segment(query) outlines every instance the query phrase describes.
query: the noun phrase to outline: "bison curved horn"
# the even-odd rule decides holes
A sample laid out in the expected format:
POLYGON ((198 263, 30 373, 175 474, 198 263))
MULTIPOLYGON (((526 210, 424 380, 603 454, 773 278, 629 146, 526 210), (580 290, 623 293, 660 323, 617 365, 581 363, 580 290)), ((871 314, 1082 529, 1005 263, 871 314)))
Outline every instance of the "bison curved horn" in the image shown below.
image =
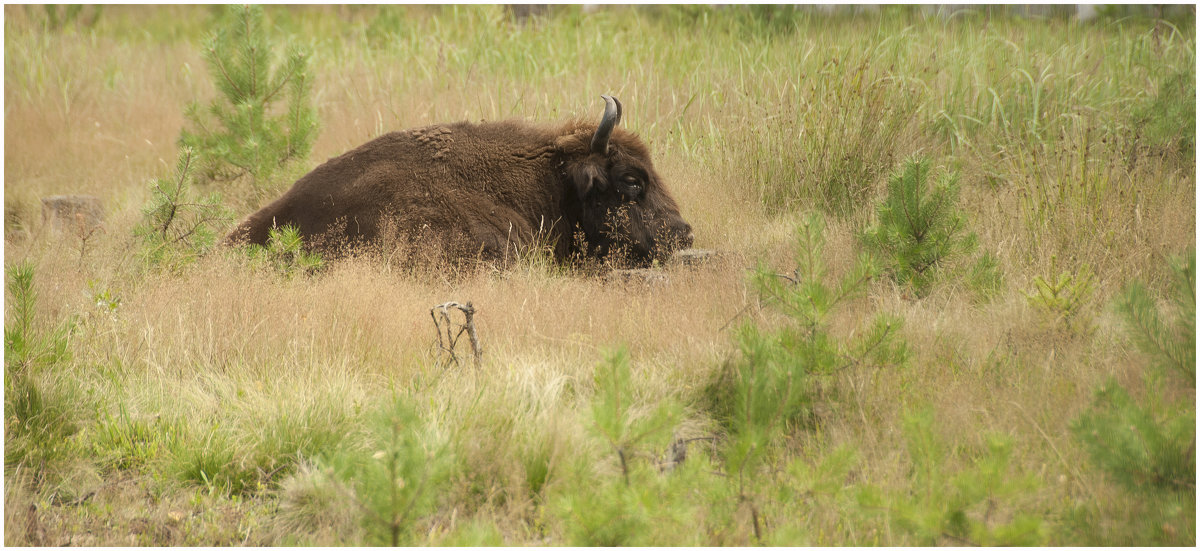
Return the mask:
POLYGON ((600 95, 606 102, 605 112, 602 119, 595 133, 591 142, 591 148, 592 152, 602 154, 607 154, 608 148, 608 143, 612 132, 621 119, 622 110, 620 102, 616 98, 606 95, 600 95))

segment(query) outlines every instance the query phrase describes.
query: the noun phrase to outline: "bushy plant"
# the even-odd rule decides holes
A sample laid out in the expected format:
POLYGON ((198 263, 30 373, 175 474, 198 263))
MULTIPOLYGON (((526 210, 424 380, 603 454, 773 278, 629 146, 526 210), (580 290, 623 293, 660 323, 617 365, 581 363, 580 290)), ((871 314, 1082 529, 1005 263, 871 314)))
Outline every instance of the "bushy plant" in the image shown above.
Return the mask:
POLYGON ((450 447, 434 426, 423 421, 411 406, 398 398, 368 419, 368 448, 363 449, 356 442, 348 442, 323 455, 317 464, 329 467, 340 484, 352 492, 354 502, 361 509, 368 544, 396 546, 409 541, 418 520, 436 509, 441 486, 449 479, 453 465, 450 447))
POLYGON ((64 454, 68 445, 67 438, 79 430, 74 409, 77 405, 76 385, 56 372, 59 366, 70 360, 69 339, 74 325, 67 320, 48 330, 39 327, 35 320, 36 294, 33 287, 34 269, 30 263, 22 263, 7 269, 9 301, 12 306, 12 319, 6 321, 4 334, 5 342, 4 403, 5 465, 14 465, 33 460, 41 465, 64 454))
MULTIPOLYGON (((1164 490, 1194 491, 1195 469, 1194 441, 1195 429, 1194 409, 1189 410, 1185 403, 1164 403, 1160 399, 1136 400, 1120 384, 1110 381, 1097 390, 1091 410, 1076 420, 1072 428, 1077 439, 1084 445, 1093 461, 1112 477, 1119 485, 1132 492, 1152 493, 1164 490)), ((1151 392, 1164 392, 1164 387, 1154 387, 1151 392)))
POLYGON ((828 316, 841 303, 861 295, 877 270, 868 255, 860 255, 851 271, 839 279, 830 281, 822 259, 824 244, 824 222, 820 215, 813 213, 797 229, 796 260, 798 267, 791 276, 781 275, 761 265, 751 277, 751 281, 766 303, 787 315, 792 323, 772 333, 753 325, 744 325, 737 334, 741 357, 728 363, 708 389, 708 399, 715 415, 726 425, 730 435, 723 454, 727 472, 736 483, 739 499, 750 503, 756 533, 761 532, 747 481, 754 478, 766 453, 792 428, 809 424, 813 405, 813 378, 834 374, 848 368, 901 365, 907 357, 907 346, 897 336, 903 324, 900 318, 883 314, 877 315, 853 337, 840 338, 830 333, 828 316))
MULTIPOLYGON (((977 236, 966 229, 966 217, 956 206, 959 191, 958 176, 952 172, 945 172, 931 185, 929 180, 932 167, 929 158, 909 158, 889 179, 887 196, 877 207, 878 222, 862 234, 861 239, 868 250, 883 259, 885 271, 897 281, 910 286, 919 296, 928 292, 941 267, 952 259, 972 253, 977 248, 977 236)), ((976 268, 985 272, 976 277, 987 280, 988 264, 976 268)), ((990 271, 995 273, 994 262, 990 271)))
POLYGON ((1192 545, 1195 540, 1195 284, 1195 255, 1191 252, 1186 260, 1175 258, 1170 261, 1171 279, 1169 308, 1160 308, 1143 285, 1135 282, 1126 287, 1116 300, 1116 309, 1139 352, 1148 359, 1141 396, 1136 396, 1112 379, 1098 389, 1090 408, 1072 422, 1071 431, 1087 452, 1090 460, 1129 494, 1140 514, 1128 515, 1122 531, 1140 534, 1138 542, 1174 545, 1192 545))
POLYGON ((268 234, 267 246, 251 245, 249 251, 251 257, 273 268, 287 277, 291 277, 297 273, 311 273, 321 268, 324 264, 323 259, 319 253, 306 251, 303 247, 302 238, 299 231, 295 226, 288 225, 281 228, 270 228, 268 234))
POLYGON ((1196 361, 1195 348, 1195 320, 1196 304, 1195 283, 1196 273, 1194 252, 1186 258, 1172 258, 1169 263, 1171 274, 1170 309, 1164 312, 1156 306, 1147 289, 1139 282, 1131 283, 1117 302, 1117 310, 1123 317, 1127 331, 1140 351, 1149 358, 1151 367, 1164 374, 1171 373, 1194 389, 1196 361))
MULTIPOLYGON (((707 494, 720 492, 729 486, 706 469, 712 469, 712 463, 698 457, 669 472, 662 472, 646 461, 631 468, 628 485, 621 477, 588 475, 591 469, 581 464, 571 473, 578 477, 551 505, 562 522, 568 543, 577 546, 645 546, 698 545, 707 541, 697 522, 706 516, 704 512, 722 508, 722 502, 707 494)), ((725 506, 737 504, 728 496, 723 496, 725 506)))
POLYGON ((550 501, 551 509, 563 523, 569 543, 580 546, 677 545, 703 542, 688 533, 697 505, 708 501, 700 495, 702 486, 724 486, 719 479, 708 473, 712 467, 706 457, 696 455, 685 461, 687 441, 672 437, 682 415, 681 408, 669 398, 652 405, 636 397, 628 351, 622 348, 611 353, 595 370, 595 391, 588 420, 596 437, 605 443, 602 449, 611 450, 612 456, 593 457, 583 454, 575 455, 566 467, 568 473, 550 501))
POLYGON ((1120 485, 1133 492, 1195 491, 1195 257, 1193 253, 1186 261, 1175 259, 1171 262, 1173 319, 1164 320, 1163 314, 1140 283, 1130 284, 1118 299, 1116 306, 1138 350, 1150 359, 1149 370, 1145 376, 1146 394, 1145 399, 1137 400, 1114 381, 1109 381, 1098 390, 1091 409, 1074 422, 1072 429, 1093 460, 1120 485))
POLYGON ((1026 297, 1030 304, 1058 323, 1062 323, 1069 329, 1081 328, 1086 329, 1090 324, 1090 319, 1080 315, 1091 296, 1092 291, 1093 275, 1089 266, 1085 263, 1076 272, 1066 271, 1060 272, 1056 278, 1044 278, 1040 275, 1033 278, 1033 290, 1026 292, 1026 297))
POLYGON ((1183 159, 1194 161, 1195 155, 1196 114, 1195 110, 1196 98, 1196 81, 1194 72, 1172 74, 1162 78, 1158 92, 1151 101, 1137 109, 1134 115, 1134 123, 1138 136, 1144 138, 1150 148, 1166 153, 1179 154, 1183 159))
POLYGON ((630 464, 640 445, 654 442, 668 435, 678 421, 680 412, 671 401, 660 402, 654 410, 646 414, 635 415, 633 391, 628 351, 621 348, 610 355, 608 359, 598 367, 595 373, 596 395, 592 404, 592 419, 596 433, 609 443, 618 460, 625 482, 629 483, 630 464))
POLYGON ((878 270, 870 256, 860 255, 851 270, 840 278, 831 281, 822 259, 824 244, 824 220, 814 212, 797 228, 795 258, 798 266, 791 275, 780 274, 760 265, 751 276, 751 283, 767 305, 785 314, 793 323, 776 332, 764 331, 753 325, 744 325, 738 333, 741 360, 730 363, 723 376, 727 380, 709 389, 718 393, 715 397, 719 415, 738 433, 737 423, 747 424, 743 429, 779 427, 802 420, 810 406, 808 377, 826 375, 852 367, 902 364, 907 355, 906 345, 896 337, 903 324, 901 319, 884 314, 877 315, 855 337, 842 340, 829 333, 829 316, 843 302, 859 297, 878 270))
POLYGON ((203 56, 220 95, 203 112, 197 102, 190 104, 185 113, 193 128, 183 130, 179 144, 196 150, 201 156, 200 176, 202 181, 229 181, 246 177, 257 192, 263 192, 273 184, 275 176, 290 163, 304 159, 310 151, 317 132, 316 111, 311 105, 311 83, 308 67, 309 54, 294 45, 289 45, 281 62, 276 61, 275 46, 267 34, 263 7, 254 5, 228 6, 216 32, 204 44, 203 56))
POLYGON ((198 198, 193 188, 197 154, 186 148, 179 154, 175 171, 171 178, 158 178, 152 187, 150 201, 143 210, 143 218, 133 231, 143 244, 141 254, 149 264, 177 267, 190 263, 206 252, 215 244, 218 225, 232 218, 231 214, 221 204, 220 196, 214 192, 198 198))
POLYGON ((903 428, 912 475, 910 487, 888 491, 869 485, 859 488, 859 505, 870 511, 887 511, 894 526, 913 538, 913 543, 922 546, 945 545, 982 545, 987 546, 1040 545, 1045 537, 1042 520, 1028 513, 993 514, 997 506, 1018 498, 1037 487, 1032 475, 1018 475, 1012 463, 1012 442, 1008 437, 993 435, 987 437, 987 449, 969 462, 971 466, 956 473, 947 472, 947 459, 951 456, 950 449, 935 432, 933 411, 925 409, 905 415, 903 428))

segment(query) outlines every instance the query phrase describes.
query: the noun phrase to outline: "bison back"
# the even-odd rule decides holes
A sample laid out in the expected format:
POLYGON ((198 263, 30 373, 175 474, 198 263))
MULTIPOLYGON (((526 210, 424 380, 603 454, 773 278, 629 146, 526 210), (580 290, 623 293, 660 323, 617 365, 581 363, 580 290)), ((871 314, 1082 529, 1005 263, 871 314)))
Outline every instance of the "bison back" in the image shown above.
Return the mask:
POLYGON ((297 226, 307 245, 326 251, 389 237, 404 237, 411 241, 445 248, 453 241, 460 254, 474 249, 477 254, 496 255, 554 224, 563 189, 555 183, 551 166, 553 132, 512 121, 499 123, 439 125, 389 133, 326 162, 298 180, 289 191, 239 224, 228 237, 227 241, 265 244, 271 227, 297 226))

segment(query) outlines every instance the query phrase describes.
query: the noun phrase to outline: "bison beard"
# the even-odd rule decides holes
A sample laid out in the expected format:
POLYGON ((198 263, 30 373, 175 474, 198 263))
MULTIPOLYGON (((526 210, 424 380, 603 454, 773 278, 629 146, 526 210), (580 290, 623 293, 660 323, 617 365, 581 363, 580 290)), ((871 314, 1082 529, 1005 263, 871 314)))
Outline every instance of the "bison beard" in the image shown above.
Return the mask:
POLYGON ((606 111, 599 125, 574 120, 557 126, 539 126, 516 121, 438 125, 389 133, 324 163, 300 179, 284 195, 241 222, 227 237, 225 242, 266 244, 271 227, 297 226, 308 248, 335 254, 364 243, 377 243, 398 235, 416 246, 434 249, 451 262, 477 258, 500 261, 524 245, 548 242, 559 261, 578 256, 625 261, 643 265, 692 244, 692 232, 653 166, 647 148, 637 136, 618 128, 622 105, 615 99, 604 95, 606 111))

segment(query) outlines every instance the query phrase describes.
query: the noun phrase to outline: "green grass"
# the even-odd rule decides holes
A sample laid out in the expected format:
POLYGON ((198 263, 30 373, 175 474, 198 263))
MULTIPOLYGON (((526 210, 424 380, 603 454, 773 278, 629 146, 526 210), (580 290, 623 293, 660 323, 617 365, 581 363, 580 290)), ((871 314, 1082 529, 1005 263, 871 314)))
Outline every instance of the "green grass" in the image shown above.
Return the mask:
MULTIPOLYGON (((198 6, 111 6, 49 17, 38 5, 5 7, 5 382, 5 543, 11 545, 975 545, 1195 545, 1194 478, 1163 492, 1130 492, 1075 434, 1077 425, 1170 420, 1154 460, 1183 473, 1194 460, 1177 441, 1195 414, 1165 416, 1170 404, 1195 402, 1194 383, 1164 384, 1114 305, 1136 281, 1138 312, 1169 302, 1178 283, 1168 258, 1195 250, 1195 14, 1157 19, 1136 9, 1088 22, 977 13, 941 17, 907 6, 831 16, 788 6, 551 7, 549 14, 517 25, 500 6, 269 6, 264 11, 278 42, 307 48, 319 131, 303 171, 387 131, 445 121, 517 118, 546 122, 600 116, 602 92, 622 99, 625 127, 642 135, 701 246, 725 253, 702 267, 664 267, 667 282, 647 285, 606 279, 592 269, 557 266, 535 250, 502 272, 484 266, 450 273, 368 256, 300 270, 282 241, 275 268, 220 248, 168 269, 138 261, 145 248, 135 235, 156 181, 171 182, 187 105, 217 97, 200 50, 221 9, 198 6), (920 294, 863 266, 861 233, 876 224, 890 175, 915 155, 958 177, 957 209, 981 256, 948 265, 920 294), (473 302, 483 353, 480 368, 439 364, 429 308, 448 301, 473 302), (40 197, 68 193, 96 194, 107 209, 104 232, 51 234, 41 226, 40 197), (734 421, 736 407, 761 398, 768 429, 734 421), (762 398, 790 377, 802 378, 802 393, 762 398), (820 239, 796 237, 815 213, 825 221, 820 239), (771 384, 737 386, 736 374, 771 373, 771 384)), ((223 206, 241 218, 268 199, 234 185, 220 189, 223 206)), ((217 237, 237 221, 207 220, 217 237)), ((197 182, 196 197, 218 190, 197 182)))

